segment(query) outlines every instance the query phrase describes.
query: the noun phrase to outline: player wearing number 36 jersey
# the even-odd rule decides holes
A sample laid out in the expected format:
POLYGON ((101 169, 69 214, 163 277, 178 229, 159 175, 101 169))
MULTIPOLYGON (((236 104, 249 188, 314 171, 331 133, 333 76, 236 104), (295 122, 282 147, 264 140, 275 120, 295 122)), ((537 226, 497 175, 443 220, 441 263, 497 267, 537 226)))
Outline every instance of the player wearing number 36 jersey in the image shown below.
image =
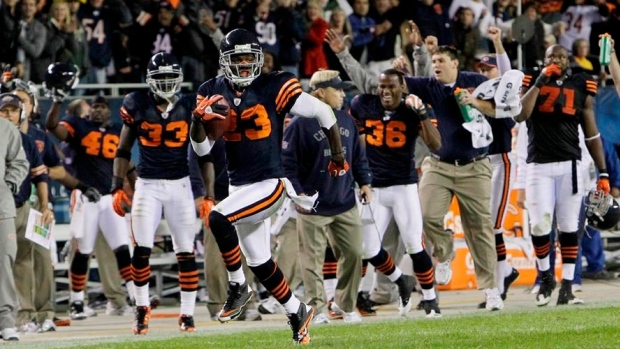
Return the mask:
POLYGON ((223 135, 226 140, 226 155, 231 187, 229 197, 218 203, 208 215, 209 223, 229 273, 229 296, 218 316, 221 323, 237 318, 251 297, 252 292, 241 269, 240 252, 244 253, 250 268, 260 281, 286 309, 293 332, 293 341, 297 344, 305 344, 309 342, 308 328, 314 312, 311 307, 301 303, 292 293, 281 271, 271 258, 269 217, 277 211, 284 199, 285 191, 292 199, 308 209, 312 208, 315 197, 297 197, 291 184, 284 177, 280 154, 285 114, 289 112, 300 116, 317 118, 320 125, 326 129, 333 158, 326 169, 335 177, 341 176, 348 170, 335 117, 330 107, 302 91, 301 85, 294 75, 284 72, 276 72, 260 75, 263 58, 262 48, 254 34, 242 29, 236 29, 227 34, 220 44, 220 66, 226 74, 210 80, 201 85, 198 91, 197 104, 191 129, 192 145, 200 157, 208 154, 216 139, 208 139, 206 129, 212 120, 229 117, 229 129, 223 135), (221 99, 225 100, 228 107, 217 104, 221 99))
POLYGON ((551 224, 555 213, 562 256, 562 283, 559 294, 557 304, 574 304, 582 302, 573 296, 571 289, 578 249, 578 220, 582 198, 578 186, 582 182, 579 164, 581 157, 578 128, 582 126, 585 136, 586 144, 599 172, 598 189, 608 194, 610 190, 602 145, 596 123, 593 107, 594 97, 597 91, 597 83, 582 73, 573 75, 570 70, 567 50, 558 44, 548 48, 546 52, 545 66, 533 85, 531 76, 526 76, 523 81, 527 91, 522 98, 523 111, 514 119, 519 122, 527 120, 528 132, 528 144, 526 197, 531 226, 533 244, 542 278, 540 289, 536 297, 537 305, 543 306, 548 304, 556 284, 549 260, 551 224))
POLYGON ((195 329, 193 316, 198 285, 198 274, 194 252, 194 226, 196 214, 189 176, 188 153, 189 143, 188 130, 194 103, 193 98, 179 94, 183 73, 175 57, 166 53, 158 53, 151 58, 148 65, 146 82, 150 85, 150 91, 143 90, 131 93, 124 98, 120 113, 124 123, 114 165, 114 179, 112 185, 114 196, 114 209, 120 215, 131 212, 132 229, 135 246, 132 262, 132 275, 136 290, 136 310, 133 330, 135 334, 147 334, 150 314, 149 289, 150 268, 149 261, 155 233, 163 214, 171 230, 174 248, 179 266, 179 280, 181 291, 181 303, 179 326, 181 331, 192 333, 195 329), (133 204, 123 189, 123 178, 127 172, 132 146, 137 139, 140 157, 137 169, 138 178, 135 185, 133 204))

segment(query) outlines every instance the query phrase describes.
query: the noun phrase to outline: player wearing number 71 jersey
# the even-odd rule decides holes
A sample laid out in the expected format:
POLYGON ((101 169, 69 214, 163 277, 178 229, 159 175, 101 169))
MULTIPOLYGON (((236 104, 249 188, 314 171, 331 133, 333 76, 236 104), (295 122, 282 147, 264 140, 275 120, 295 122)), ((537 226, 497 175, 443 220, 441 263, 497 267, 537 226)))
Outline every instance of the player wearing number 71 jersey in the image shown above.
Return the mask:
POLYGON ((582 302, 572 295, 571 289, 578 249, 578 220, 582 198, 578 186, 582 182, 578 164, 581 160, 581 150, 579 144, 578 127, 582 126, 585 136, 586 144, 599 172, 598 189, 608 194, 610 190, 609 182, 600 135, 596 123, 593 107, 594 97, 597 91, 597 83, 584 73, 572 74, 569 66, 568 51, 560 45, 553 45, 546 50, 545 66, 533 85, 531 76, 526 76, 523 81, 525 91, 521 99, 523 107, 522 112, 514 119, 519 122, 527 120, 528 132, 528 143, 526 197, 532 233, 532 240, 537 259, 538 267, 542 273, 540 289, 536 297, 536 305, 543 306, 549 304, 556 282, 549 261, 549 251, 553 247, 550 242, 550 236, 552 220, 555 211, 562 257, 562 283, 559 294, 557 304, 574 304, 582 302))
POLYGON ((310 95, 302 92, 301 84, 294 75, 284 72, 276 72, 260 75, 263 59, 262 49, 255 35, 243 29, 236 29, 227 34, 220 44, 220 65, 226 74, 210 80, 200 86, 191 131, 192 146, 200 157, 208 154, 216 139, 209 139, 206 134, 209 120, 225 118, 217 112, 222 109, 230 121, 230 126, 224 134, 226 141, 226 156, 231 188, 229 197, 217 204, 207 217, 229 274, 229 296, 218 316, 221 323, 237 318, 251 297, 252 293, 241 267, 240 252, 244 253, 250 268, 260 281, 286 309, 293 334, 293 343, 306 345, 309 341, 308 328, 314 312, 312 308, 300 302, 291 291, 281 271, 271 258, 269 217, 275 213, 282 204, 286 192, 294 201, 308 209, 312 208, 316 197, 297 197, 291 184, 286 180, 281 161, 281 147, 285 114, 289 112, 304 117, 314 117, 325 130, 331 150, 331 161, 326 169, 335 177, 343 175, 348 169, 335 116, 331 108, 310 95), (217 104, 221 99, 225 99, 230 109, 217 104))
POLYGON ((122 217, 131 210, 133 239, 135 243, 132 261, 132 274, 136 291, 136 309, 133 330, 135 334, 147 334, 150 315, 149 288, 150 269, 149 259, 153 245, 155 232, 163 214, 172 232, 173 245, 179 265, 179 282, 181 290, 181 304, 179 326, 181 331, 192 333, 195 329, 193 318, 199 276, 195 260, 194 247, 196 214, 189 176, 188 152, 189 144, 188 129, 195 102, 193 98, 178 94, 183 78, 182 70, 175 57, 167 53, 158 53, 151 58, 148 65, 146 82, 150 85, 150 91, 142 90, 131 93, 124 98, 120 113, 124 123, 114 164, 114 177, 112 185, 114 196, 114 209, 122 217), (123 178, 127 173, 132 147, 137 138, 140 158, 137 168, 138 178, 136 182, 132 208, 130 199, 123 190, 123 178))

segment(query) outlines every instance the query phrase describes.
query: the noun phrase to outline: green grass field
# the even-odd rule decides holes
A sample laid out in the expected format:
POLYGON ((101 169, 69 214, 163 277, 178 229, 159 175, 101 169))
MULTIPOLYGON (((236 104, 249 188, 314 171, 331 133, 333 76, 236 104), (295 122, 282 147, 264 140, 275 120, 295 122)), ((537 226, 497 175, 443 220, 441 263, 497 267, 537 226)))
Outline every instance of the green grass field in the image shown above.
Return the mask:
MULTIPOLYGON (((401 319, 377 321, 366 321, 362 324, 348 325, 338 322, 326 325, 311 326, 311 348, 522 348, 597 348, 620 348, 620 305, 615 303, 607 307, 591 306, 552 307, 525 311, 503 311, 491 313, 482 311, 472 314, 447 316, 439 319, 401 319)), ((292 347, 290 331, 283 321, 282 326, 272 329, 237 331, 230 333, 210 333, 206 331, 166 338, 155 336, 136 337, 122 343, 101 343, 79 347, 86 348, 161 348, 166 349, 181 348, 185 349, 192 348, 262 348, 275 349, 292 347)))

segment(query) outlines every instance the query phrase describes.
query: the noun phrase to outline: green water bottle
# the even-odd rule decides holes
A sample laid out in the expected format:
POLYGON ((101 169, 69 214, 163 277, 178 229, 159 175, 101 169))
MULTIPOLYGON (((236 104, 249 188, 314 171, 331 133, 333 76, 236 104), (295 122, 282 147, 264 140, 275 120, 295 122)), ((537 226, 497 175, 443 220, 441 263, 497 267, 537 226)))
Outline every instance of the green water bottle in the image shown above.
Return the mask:
POLYGON ((465 92, 465 90, 457 87, 454 92, 457 103, 458 104, 463 118, 466 123, 470 122, 475 119, 475 117, 472 112, 473 111, 471 106, 467 104, 468 105, 464 105, 459 102, 459 101, 461 94, 465 92))
POLYGON ((611 44, 611 35, 607 33, 599 35, 600 39, 600 51, 599 60, 601 65, 603 66, 607 66, 610 64, 611 60, 612 49, 611 44))

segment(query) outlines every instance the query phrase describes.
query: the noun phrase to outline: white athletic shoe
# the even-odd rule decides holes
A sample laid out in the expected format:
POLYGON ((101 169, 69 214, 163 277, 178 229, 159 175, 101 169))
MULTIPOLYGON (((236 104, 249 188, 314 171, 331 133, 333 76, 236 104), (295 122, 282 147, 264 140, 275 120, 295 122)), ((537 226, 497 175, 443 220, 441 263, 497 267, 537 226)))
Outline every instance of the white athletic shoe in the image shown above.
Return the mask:
POLYGON ((486 310, 492 311, 499 310, 503 309, 504 305, 498 290, 497 288, 493 288, 493 289, 488 288, 483 291, 485 292, 484 293, 486 298, 486 310))

